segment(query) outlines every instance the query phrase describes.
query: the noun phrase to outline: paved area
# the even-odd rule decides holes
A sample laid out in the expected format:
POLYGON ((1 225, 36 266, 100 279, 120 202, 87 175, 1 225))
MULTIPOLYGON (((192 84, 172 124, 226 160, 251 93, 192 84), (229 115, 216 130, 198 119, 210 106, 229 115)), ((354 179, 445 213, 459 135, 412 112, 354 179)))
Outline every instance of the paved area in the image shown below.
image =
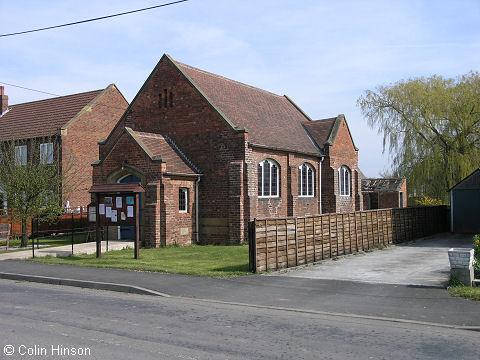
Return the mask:
POLYGON ((28 261, 10 260, 0 262, 0 278, 3 273, 23 274, 27 281, 35 276, 40 276, 65 279, 75 279, 87 282, 101 282, 114 285, 121 284, 149 289, 176 297, 200 299, 248 304, 255 306, 267 306, 335 313, 447 324, 462 326, 480 326, 480 303, 459 298, 450 297, 444 288, 432 287, 365 283, 359 282, 275 276, 254 275, 223 279, 181 275, 98 268, 81 267, 66 265, 49 265, 28 261))
MULTIPOLYGON (((51 256, 60 257, 65 257, 71 255, 72 251, 71 245, 66 245, 64 246, 35 249, 35 257, 51 256)), ((27 259, 32 257, 32 248, 28 250, 7 252, 0 254, 0 261, 16 259, 27 259)), ((87 243, 74 244, 74 254, 78 255, 81 254, 89 254, 96 253, 96 242, 89 242, 87 243)), ((108 251, 115 250, 120 250, 126 247, 133 247, 134 246, 133 242, 121 241, 109 241, 108 246, 108 251)), ((105 241, 102 244, 102 252, 107 252, 107 245, 105 241)))
POLYGON ((318 264, 301 268, 291 269, 274 274, 277 276, 318 279, 343 280, 372 283, 433 286, 445 286, 449 279, 450 269, 448 257, 448 249, 453 247, 462 248, 472 248, 472 235, 442 233, 407 243, 389 247, 384 249, 358 255, 351 255, 340 257, 336 260, 326 260, 318 264))

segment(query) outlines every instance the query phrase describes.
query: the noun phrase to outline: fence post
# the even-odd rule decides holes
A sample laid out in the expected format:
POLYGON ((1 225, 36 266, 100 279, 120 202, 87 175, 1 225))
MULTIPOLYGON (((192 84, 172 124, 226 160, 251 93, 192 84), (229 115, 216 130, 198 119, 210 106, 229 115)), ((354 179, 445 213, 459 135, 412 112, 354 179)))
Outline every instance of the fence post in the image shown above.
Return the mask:
POLYGON ((321 241, 321 258, 323 261, 324 257, 324 245, 323 228, 323 217, 324 216, 320 215, 320 223, 321 241))
POLYGON ((249 222, 248 224, 249 240, 249 270, 254 273, 256 273, 256 220, 254 219, 255 220, 249 222))
POLYGON ((308 263, 307 250, 307 232, 306 215, 304 218, 304 230, 305 250, 305 257, 304 264, 306 264, 308 263))
POLYGON ((71 228, 72 232, 71 237, 71 248, 72 256, 74 253, 74 231, 75 227, 74 222, 74 214, 73 211, 71 215, 72 223, 71 228))
MULTIPOLYGON (((37 240, 37 249, 39 249, 39 221, 37 216, 36 221, 36 229, 34 238, 38 239, 37 240)), ((32 226, 33 228, 33 220, 32 222, 32 226)), ((33 233, 33 229, 32 228, 32 233, 33 233)))
POLYGON ((332 242, 331 225, 331 216, 329 213, 328 217, 329 227, 329 258, 332 258, 332 242))
POLYGON ((314 257, 313 261, 316 262, 316 229, 315 222, 316 218, 314 217, 312 217, 313 221, 313 245, 314 257))
POLYGON ((275 219, 275 233, 276 251, 276 270, 278 270, 278 219, 275 219))
POLYGON ((295 217, 295 265, 298 266, 298 246, 297 229, 297 217, 295 217))
POLYGON ((356 212, 354 212, 354 220, 355 236, 355 246, 356 252, 360 251, 358 249, 358 238, 357 223, 356 212))
POLYGON ((285 228, 286 246, 286 267, 289 268, 289 254, 288 245, 289 241, 288 236, 288 219, 285 219, 285 228))

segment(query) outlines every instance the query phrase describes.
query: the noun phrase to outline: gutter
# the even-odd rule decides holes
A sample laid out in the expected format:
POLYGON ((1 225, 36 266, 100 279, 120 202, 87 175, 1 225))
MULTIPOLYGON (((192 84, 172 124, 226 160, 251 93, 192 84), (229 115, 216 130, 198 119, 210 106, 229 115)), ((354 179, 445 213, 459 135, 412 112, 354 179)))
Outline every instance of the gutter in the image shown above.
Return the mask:
POLYGON ((319 215, 321 215, 323 210, 322 207, 322 166, 324 159, 324 157, 321 157, 318 162, 319 171, 318 172, 319 176, 318 183, 318 207, 319 215))
POLYGON ((199 174, 198 177, 195 183, 195 240, 198 245, 200 243, 199 234, 199 185, 201 177, 199 174))
POLYGON ((248 143, 248 147, 251 148, 255 148, 271 150, 298 154, 311 156, 320 158, 325 156, 323 155, 326 155, 321 151, 318 152, 320 153, 312 153, 303 151, 293 150, 294 149, 279 148, 271 146, 262 145, 249 142, 248 143))
POLYGON ((199 177, 203 175, 204 174, 194 174, 178 173, 166 172, 162 172, 162 175, 169 176, 174 176, 191 177, 199 177))

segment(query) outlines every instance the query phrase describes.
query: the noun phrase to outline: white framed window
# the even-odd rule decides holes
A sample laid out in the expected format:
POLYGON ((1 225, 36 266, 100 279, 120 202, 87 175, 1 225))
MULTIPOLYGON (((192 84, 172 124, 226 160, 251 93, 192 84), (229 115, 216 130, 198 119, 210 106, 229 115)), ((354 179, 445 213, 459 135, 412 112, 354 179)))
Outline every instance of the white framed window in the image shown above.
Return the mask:
POLYGON ((301 197, 315 197, 315 170, 310 164, 304 163, 298 169, 298 195, 301 197))
POLYGON ((279 167, 277 163, 270 159, 266 159, 258 164, 258 198, 268 198, 279 197, 279 167))
POLYGON ((339 182, 338 180, 339 188, 339 195, 346 196, 350 196, 351 192, 351 185, 350 187, 351 179, 351 174, 349 169, 345 166, 341 166, 338 171, 339 177, 339 182))
POLYGON ((40 163, 43 164, 52 164, 53 162, 53 143, 43 143, 41 144, 40 145, 40 163))
POLYGON ((188 189, 186 188, 179 188, 179 212, 182 213, 187 213, 188 211, 188 189))
POLYGON ((21 165, 26 165, 27 163, 27 145, 17 145, 19 146, 15 146, 15 160, 16 164, 21 165))

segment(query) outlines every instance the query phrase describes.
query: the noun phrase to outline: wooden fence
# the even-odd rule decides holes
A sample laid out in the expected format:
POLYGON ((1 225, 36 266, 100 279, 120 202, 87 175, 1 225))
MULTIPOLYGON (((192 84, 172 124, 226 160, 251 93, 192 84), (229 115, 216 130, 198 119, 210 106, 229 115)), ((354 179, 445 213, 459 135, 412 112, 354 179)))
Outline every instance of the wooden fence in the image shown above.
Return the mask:
MULTIPOLYGON (((29 219, 27 222, 27 227, 26 231, 28 236, 32 235, 39 236, 49 235, 55 233, 70 232, 72 228, 88 228, 88 214, 85 210, 78 213, 66 213, 59 216, 55 222, 42 222, 37 219, 29 219)), ((12 210, 3 210, 2 208, 0 215, 0 224, 11 224, 11 229, 10 231, 11 235, 21 235, 22 233, 21 220, 10 217, 12 210)))
MULTIPOLYGON (((0 224, 11 224, 11 230, 10 228, 11 235, 19 235, 22 233, 21 220, 19 219, 13 219, 10 215, 10 211, 12 210, 0 210, 2 212, 0 215, 0 224)), ((31 234, 31 223, 29 220, 27 223, 27 234, 31 234)))
POLYGON ((399 243, 441 232, 448 231, 449 215, 447 206, 436 206, 434 207, 418 207, 374 210, 340 214, 327 214, 314 216, 261 219, 256 219, 249 223, 249 234, 250 270, 254 272, 292 267, 342 255, 349 254, 391 244, 399 243))

